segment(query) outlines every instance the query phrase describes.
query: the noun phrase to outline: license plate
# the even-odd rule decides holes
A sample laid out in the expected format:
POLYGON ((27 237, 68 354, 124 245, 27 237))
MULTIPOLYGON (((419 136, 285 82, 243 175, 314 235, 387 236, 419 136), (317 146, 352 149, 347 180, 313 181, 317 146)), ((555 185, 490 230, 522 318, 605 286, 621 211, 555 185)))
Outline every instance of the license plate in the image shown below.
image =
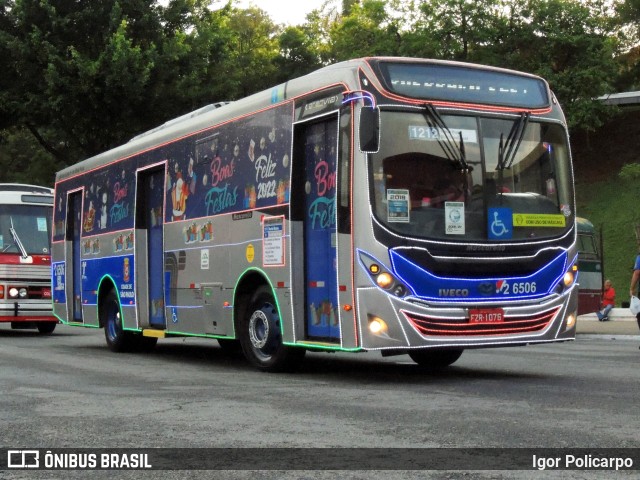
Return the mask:
POLYGON ((502 308, 496 308, 492 309, 469 309, 469 323, 500 323, 504 321, 504 312, 502 308))

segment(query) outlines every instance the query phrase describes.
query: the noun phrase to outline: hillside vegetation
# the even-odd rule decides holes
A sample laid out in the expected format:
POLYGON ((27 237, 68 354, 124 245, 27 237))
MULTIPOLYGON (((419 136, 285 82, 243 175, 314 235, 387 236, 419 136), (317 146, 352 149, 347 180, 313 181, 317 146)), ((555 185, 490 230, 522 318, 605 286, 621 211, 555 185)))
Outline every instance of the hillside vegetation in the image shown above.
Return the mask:
POLYGON ((638 250, 635 234, 635 224, 640 225, 640 210, 638 206, 640 198, 640 180, 633 181, 620 179, 619 173, 625 164, 640 162, 640 154, 637 147, 637 140, 640 136, 640 110, 622 111, 601 128, 588 134, 579 132, 572 136, 571 142, 573 151, 576 188, 577 214, 590 220, 603 233, 604 253, 604 277, 611 279, 617 294, 616 302, 617 306, 628 299, 629 284, 634 260, 638 250))

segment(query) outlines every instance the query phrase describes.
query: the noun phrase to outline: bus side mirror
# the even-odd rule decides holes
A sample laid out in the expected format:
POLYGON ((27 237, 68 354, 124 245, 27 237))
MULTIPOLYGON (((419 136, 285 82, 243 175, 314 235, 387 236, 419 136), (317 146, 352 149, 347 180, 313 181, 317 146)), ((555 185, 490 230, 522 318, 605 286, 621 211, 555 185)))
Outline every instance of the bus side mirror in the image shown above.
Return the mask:
POLYGON ((359 134, 360 151, 367 153, 376 153, 379 149, 379 138, 380 122, 379 111, 376 107, 368 106, 363 106, 360 111, 359 134))

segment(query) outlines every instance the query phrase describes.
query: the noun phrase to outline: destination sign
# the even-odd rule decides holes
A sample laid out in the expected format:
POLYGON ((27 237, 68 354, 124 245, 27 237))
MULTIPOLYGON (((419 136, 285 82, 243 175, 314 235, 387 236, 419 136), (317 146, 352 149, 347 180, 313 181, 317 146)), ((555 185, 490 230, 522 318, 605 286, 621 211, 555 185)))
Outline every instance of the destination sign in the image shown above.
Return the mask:
POLYGON ((536 77, 495 70, 484 70, 465 66, 419 63, 392 63, 386 62, 379 65, 388 89, 400 95, 427 100, 460 102, 524 108, 543 108, 549 106, 548 90, 544 81, 536 77))

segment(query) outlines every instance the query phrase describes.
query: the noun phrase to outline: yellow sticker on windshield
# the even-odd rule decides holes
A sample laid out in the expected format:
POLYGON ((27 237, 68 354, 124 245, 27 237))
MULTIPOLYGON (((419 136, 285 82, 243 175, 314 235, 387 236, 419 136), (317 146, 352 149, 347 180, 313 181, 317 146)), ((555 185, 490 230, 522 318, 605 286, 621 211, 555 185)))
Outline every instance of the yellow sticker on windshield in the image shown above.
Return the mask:
POLYGON ((566 219, 564 215, 560 214, 527 214, 513 213, 513 227, 557 227, 562 228, 566 226, 566 219))

